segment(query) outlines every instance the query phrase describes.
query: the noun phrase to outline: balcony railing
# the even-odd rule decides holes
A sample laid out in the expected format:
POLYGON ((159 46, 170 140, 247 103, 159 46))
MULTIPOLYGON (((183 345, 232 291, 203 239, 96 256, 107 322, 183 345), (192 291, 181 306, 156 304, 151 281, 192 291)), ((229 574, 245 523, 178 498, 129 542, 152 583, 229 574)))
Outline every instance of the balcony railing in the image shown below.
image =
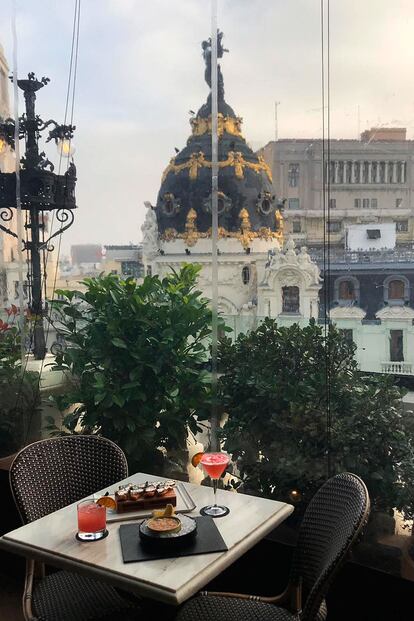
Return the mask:
MULTIPOLYGON (((338 249, 332 249, 330 253, 330 260, 331 264, 349 264, 372 263, 410 263, 414 261, 414 250, 410 249, 381 250, 375 251, 366 250, 362 251, 349 251, 338 249)), ((313 261, 319 264, 323 263, 323 248, 310 248, 309 253, 313 261)))
POLYGON ((412 364, 404 362, 398 362, 392 361, 394 362, 382 362, 381 365, 383 373, 399 375, 412 375, 412 364))

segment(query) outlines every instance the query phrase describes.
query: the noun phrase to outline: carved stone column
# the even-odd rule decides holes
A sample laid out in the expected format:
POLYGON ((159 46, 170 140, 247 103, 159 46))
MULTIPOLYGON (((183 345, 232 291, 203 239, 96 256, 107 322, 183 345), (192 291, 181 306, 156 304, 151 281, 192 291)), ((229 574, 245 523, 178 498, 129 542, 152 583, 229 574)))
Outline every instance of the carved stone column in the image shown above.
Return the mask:
POLYGON ((351 163, 351 183, 355 183, 356 175, 355 176, 356 170, 356 163, 357 162, 353 161, 351 163))
POLYGON ((363 182, 363 161, 359 161, 358 164, 359 169, 358 170, 358 183, 362 184, 363 182))
POLYGON ((407 162, 403 161, 401 163, 402 168, 401 169, 401 181, 402 183, 406 183, 406 163, 407 162))
POLYGON ((379 183, 380 181, 380 163, 381 162, 377 161, 376 172, 376 180, 375 178, 376 183, 379 183))
POLYGON ((388 174, 389 162, 385 161, 384 181, 384 183, 388 183, 388 174))
POLYGON ((337 184, 338 184, 338 182, 339 176, 338 178, 339 170, 339 163, 340 162, 336 161, 334 163, 334 183, 337 184))
POLYGON ((395 162, 392 162, 392 183, 397 183, 397 161, 393 161, 395 162))
POLYGON ((368 163, 368 168, 367 183, 372 183, 372 163, 370 160, 368 163))

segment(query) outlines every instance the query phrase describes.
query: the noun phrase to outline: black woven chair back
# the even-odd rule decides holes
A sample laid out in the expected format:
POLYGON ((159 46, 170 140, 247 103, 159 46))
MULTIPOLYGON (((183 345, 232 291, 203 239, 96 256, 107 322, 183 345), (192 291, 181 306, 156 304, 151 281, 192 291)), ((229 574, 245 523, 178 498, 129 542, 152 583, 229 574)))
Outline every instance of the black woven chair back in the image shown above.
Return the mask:
POLYGON ((366 486, 360 478, 350 473, 342 473, 331 478, 319 489, 308 506, 301 525, 296 549, 293 561, 292 578, 295 582, 302 578, 302 592, 303 596, 301 621, 313 621, 318 618, 318 611, 327 592, 333 575, 368 519, 370 507, 369 495, 366 486))
POLYGON ((10 482, 16 503, 24 523, 33 521, 106 487, 128 476, 128 468, 126 459, 122 450, 110 440, 99 436, 85 435, 73 435, 43 440, 27 446, 18 453, 12 464, 10 471, 10 482))

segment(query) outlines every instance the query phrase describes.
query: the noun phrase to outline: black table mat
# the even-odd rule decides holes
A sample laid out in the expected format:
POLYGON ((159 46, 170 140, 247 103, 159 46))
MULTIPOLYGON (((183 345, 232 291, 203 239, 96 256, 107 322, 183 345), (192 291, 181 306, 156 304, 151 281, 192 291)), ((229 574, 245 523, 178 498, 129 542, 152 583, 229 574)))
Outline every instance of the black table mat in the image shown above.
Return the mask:
POLYGON ((120 525, 119 532, 123 559, 124 563, 161 559, 225 551, 229 550, 228 549, 212 517, 196 517, 197 527, 197 534, 193 541, 184 548, 179 549, 150 551, 143 547, 139 535, 139 526, 140 522, 120 525))

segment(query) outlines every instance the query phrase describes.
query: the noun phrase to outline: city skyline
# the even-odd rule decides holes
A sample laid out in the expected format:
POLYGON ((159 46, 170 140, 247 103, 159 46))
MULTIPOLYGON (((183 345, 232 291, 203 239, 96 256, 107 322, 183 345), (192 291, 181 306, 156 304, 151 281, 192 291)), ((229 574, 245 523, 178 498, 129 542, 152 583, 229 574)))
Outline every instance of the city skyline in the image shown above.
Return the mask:
MULTIPOLYGON (((200 42, 210 35, 210 3, 193 0, 154 0, 148 7, 141 1, 90 0, 82 5, 78 74, 74 120, 77 127, 75 161, 78 170, 77 201, 79 208, 73 228, 62 237, 62 253, 67 254, 71 243, 139 243, 145 211, 144 201, 155 203, 163 170, 174 153, 174 146, 181 149, 190 133, 188 110, 197 110, 208 95, 204 81, 200 42)), ((233 2, 221 0, 219 4, 219 24, 225 35, 224 43, 230 50, 221 63, 227 100, 244 120, 243 133, 252 148, 258 149, 274 138, 274 101, 278 101, 279 138, 320 138, 322 133, 320 70, 321 53, 319 3, 307 0, 287 4, 280 1, 270 4, 262 0, 233 2)), ((383 0, 359 4, 352 0, 346 3, 331 2, 331 137, 336 138, 356 138, 358 131, 372 125, 400 125, 408 128, 408 138, 413 137, 414 115, 414 93, 408 77, 414 53, 408 44, 414 24, 414 10, 408 2, 400 0, 391 7, 383 0)), ((63 119, 70 51, 73 3, 56 4, 48 0, 38 6, 24 1, 18 3, 18 62, 20 75, 32 71, 51 78, 51 84, 38 96, 38 109, 43 118, 63 119)), ((11 7, 11 2, 4 8, 0 36, 11 70, 12 52, 10 29, 11 7)))

